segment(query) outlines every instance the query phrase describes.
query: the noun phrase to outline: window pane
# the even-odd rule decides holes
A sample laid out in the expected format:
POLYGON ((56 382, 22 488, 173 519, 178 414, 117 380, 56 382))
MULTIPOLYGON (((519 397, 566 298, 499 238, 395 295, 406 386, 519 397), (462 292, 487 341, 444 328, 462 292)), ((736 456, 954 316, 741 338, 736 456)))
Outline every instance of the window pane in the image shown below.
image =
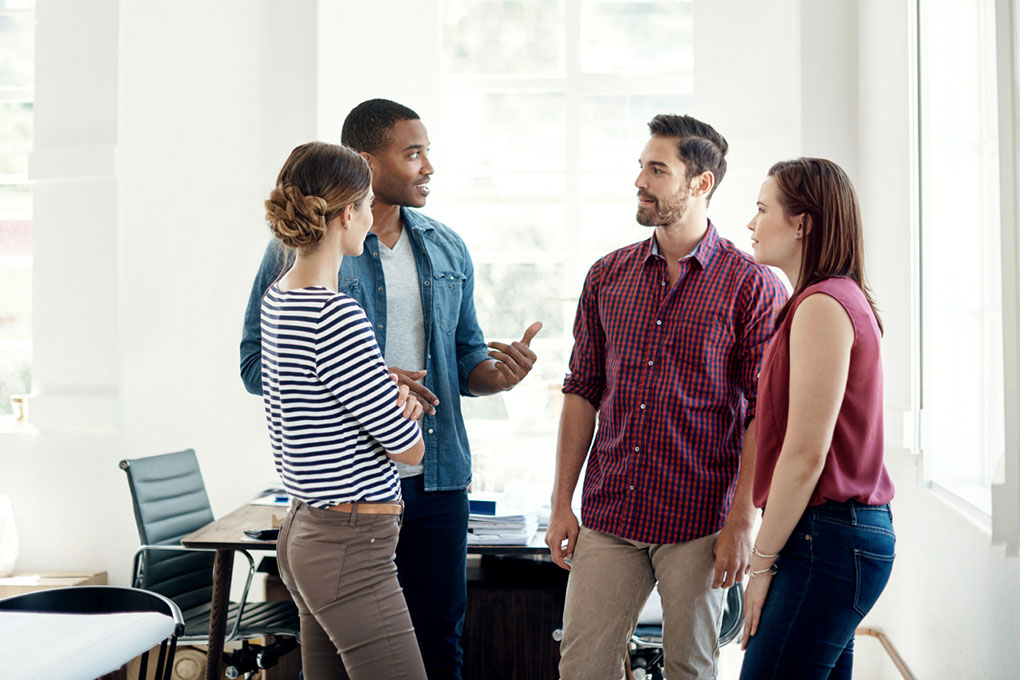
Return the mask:
POLYGON ((523 201, 518 203, 485 202, 473 204, 463 203, 452 203, 434 213, 453 228, 464 238, 477 265, 482 258, 504 254, 532 253, 547 256, 554 252, 562 253, 566 246, 566 207, 562 201, 555 202, 523 201))
POLYGON ((475 300, 479 321, 487 340, 515 341, 521 338, 525 329, 535 320, 542 320, 545 326, 541 332, 543 337, 554 338, 564 335, 563 312, 563 303, 559 296, 563 274, 563 265, 559 263, 493 263, 480 265, 476 263, 475 300))
POLYGON ((613 250, 651 237, 653 230, 636 222, 636 195, 633 200, 623 203, 606 203, 588 202, 582 208, 582 229, 584 241, 584 250, 589 253, 589 265, 598 258, 613 250))
POLYGON ((945 4, 922 2, 920 15, 921 45, 922 216, 924 409, 927 426, 925 453, 929 454, 932 478, 951 489, 965 484, 985 489, 983 505, 988 502, 988 485, 1003 451, 1003 404, 998 141, 993 1, 982 0, 976 3, 945 4))
POLYGON ((564 13, 562 0, 461 0, 444 2, 443 40, 444 72, 457 75, 468 74, 552 74, 563 70, 564 54, 564 13))
POLYGON ((607 72, 689 70, 693 68, 692 27, 692 2, 688 0, 581 0, 581 66, 585 72, 607 72))
POLYGON ((10 258, 0 257, 0 289, 3 293, 0 297, 0 350, 4 349, 2 344, 9 341, 29 341, 31 337, 31 293, 32 273, 30 260, 14 261, 10 258))
POLYGON ((564 167, 565 96, 561 93, 494 93, 452 92, 444 98, 442 118, 444 132, 443 141, 446 146, 442 155, 451 164, 453 173, 470 175, 524 171, 531 172, 562 171, 564 167))
POLYGON ((0 219, 8 217, 23 217, 27 218, 31 214, 32 208, 32 200, 29 186, 26 184, 21 185, 0 185, 0 219))
POLYGON ((27 257, 31 255, 31 220, 23 219, 6 219, 0 218, 0 257, 27 257))
POLYGON ((662 113, 685 113, 690 110, 692 98, 690 94, 670 95, 598 95, 581 97, 581 143, 582 191, 587 201, 593 196, 605 200, 611 198, 633 205, 636 190, 633 184, 638 172, 638 160, 642 150, 649 137, 648 122, 656 115, 662 113))
POLYGON ((31 370, 31 353, 27 351, 15 351, 5 350, 0 346, 0 416, 10 416, 12 412, 10 396, 16 394, 26 394, 30 392, 31 384, 30 374, 31 370))
POLYGON ((34 80, 34 25, 35 19, 33 13, 0 13, 0 87, 32 88, 34 80))
POLYGON ((11 147, 19 147, 24 155, 32 147, 33 129, 33 103, 8 103, 0 102, 0 148, 10 152, 11 147))

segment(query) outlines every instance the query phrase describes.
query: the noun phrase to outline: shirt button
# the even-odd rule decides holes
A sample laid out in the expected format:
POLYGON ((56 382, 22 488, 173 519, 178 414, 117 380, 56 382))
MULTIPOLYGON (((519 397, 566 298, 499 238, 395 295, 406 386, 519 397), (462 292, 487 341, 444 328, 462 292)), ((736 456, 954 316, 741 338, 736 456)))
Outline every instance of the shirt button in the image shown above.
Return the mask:
POLYGON ((379 330, 383 329, 383 325, 384 324, 380 323, 376 325, 379 330))
POLYGON ((640 451, 640 447, 637 447, 637 445, 634 449, 635 452, 639 452, 640 451))
POLYGON ((432 428, 430 428, 426 431, 430 434, 434 434, 432 433, 434 432, 432 428))
POLYGON ((384 291, 384 287, 382 286, 377 287, 377 289, 379 292, 383 292, 384 291))
POLYGON ((371 252, 371 253, 373 257, 378 257, 378 253, 374 251, 371 252))
POLYGON ((641 405, 640 403, 640 409, 643 410, 646 408, 646 405, 642 403, 641 405))
POLYGON ((430 284, 431 283, 427 280, 424 281, 424 286, 429 286, 430 284))
POLYGON ((651 360, 647 362, 649 366, 653 366, 654 362, 654 361, 651 360))
POLYGON ((633 486, 635 485, 630 485, 629 488, 629 490, 633 491, 635 487, 633 486))
MULTIPOLYGON (((657 326, 661 326, 662 322, 661 320, 657 320, 656 323, 657 326)), ((381 291, 381 288, 380 289, 381 291)))
POLYGON ((665 286, 666 285, 666 281, 664 279, 661 283, 662 286, 665 286))

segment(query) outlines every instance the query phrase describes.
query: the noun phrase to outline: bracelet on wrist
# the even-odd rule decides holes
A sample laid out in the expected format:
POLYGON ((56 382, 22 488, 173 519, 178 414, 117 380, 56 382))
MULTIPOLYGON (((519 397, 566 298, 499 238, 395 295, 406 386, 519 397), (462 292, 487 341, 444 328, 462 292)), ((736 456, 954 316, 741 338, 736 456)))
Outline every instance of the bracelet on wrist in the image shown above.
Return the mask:
POLYGON ((774 575, 778 570, 777 564, 773 563, 769 567, 759 570, 751 570, 749 565, 745 571, 745 573, 750 577, 754 577, 764 575, 774 575))
POLYGON ((766 559, 770 559, 778 557, 778 553, 774 554, 766 554, 761 552, 758 548, 756 544, 752 546, 752 553, 757 556, 766 559))

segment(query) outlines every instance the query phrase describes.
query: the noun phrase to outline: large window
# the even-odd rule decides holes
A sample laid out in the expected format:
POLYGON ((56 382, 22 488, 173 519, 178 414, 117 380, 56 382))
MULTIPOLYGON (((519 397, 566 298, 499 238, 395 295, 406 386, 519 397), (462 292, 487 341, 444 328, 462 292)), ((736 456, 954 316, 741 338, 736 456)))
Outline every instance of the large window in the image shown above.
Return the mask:
POLYGON ((32 207, 28 175, 28 160, 32 145, 33 125, 34 41, 35 12, 33 0, 0 0, 0 420, 10 419, 12 412, 11 395, 28 393, 31 386, 31 241, 32 207))
POLYGON ((984 512, 991 513, 991 484, 1004 473, 1004 433, 1002 229, 1012 224, 1000 214, 1000 138, 999 131, 995 0, 949 4, 925 0, 919 6, 921 167, 922 349, 922 442, 929 479, 984 512))
POLYGON ((477 487, 501 489, 507 480, 542 482, 546 493, 552 476, 561 387, 572 345, 572 322, 581 285, 590 264, 608 251, 648 237, 650 232, 635 222, 636 162, 648 135, 646 123, 658 112, 690 112, 692 100, 692 4, 690 0, 443 0, 440 132, 445 144, 434 153, 443 189, 430 200, 430 210, 456 229, 469 245, 476 267, 475 300, 483 330, 489 339, 516 340, 534 319, 546 324, 532 345, 541 358, 531 376, 519 388, 498 397, 466 401, 464 408, 474 452, 477 487))

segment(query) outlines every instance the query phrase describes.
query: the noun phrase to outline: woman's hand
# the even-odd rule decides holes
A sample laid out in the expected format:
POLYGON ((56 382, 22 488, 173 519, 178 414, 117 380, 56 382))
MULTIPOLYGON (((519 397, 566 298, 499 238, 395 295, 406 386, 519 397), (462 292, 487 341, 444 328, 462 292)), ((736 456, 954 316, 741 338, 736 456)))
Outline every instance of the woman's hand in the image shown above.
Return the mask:
POLYGON ((763 607, 766 600, 773 576, 772 572, 765 572, 749 578, 744 591, 744 622, 742 636, 741 649, 746 650, 750 637, 757 633, 763 607))
POLYGON ((416 420, 420 419, 423 413, 423 408, 422 404, 414 395, 409 392, 409 386, 406 384, 399 384, 396 375, 391 373, 390 377, 398 387, 398 393, 396 401, 397 406, 403 408, 402 416, 407 419, 412 420, 416 420))

